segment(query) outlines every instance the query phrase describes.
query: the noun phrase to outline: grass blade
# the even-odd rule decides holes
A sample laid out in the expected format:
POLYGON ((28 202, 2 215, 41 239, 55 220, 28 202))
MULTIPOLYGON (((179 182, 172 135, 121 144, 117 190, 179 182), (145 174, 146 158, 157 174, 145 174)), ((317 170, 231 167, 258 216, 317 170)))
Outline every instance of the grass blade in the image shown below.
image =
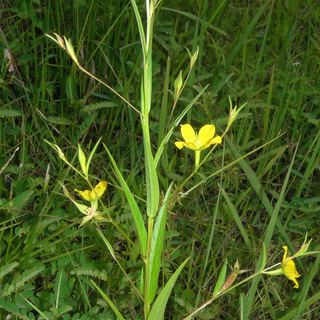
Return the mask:
POLYGON ((131 210, 131 211, 136 229, 139 240, 141 251, 142 256, 144 256, 146 252, 147 240, 147 234, 142 216, 141 212, 136 202, 132 193, 129 188, 118 167, 113 157, 107 147, 103 144, 106 151, 110 159, 113 166, 114 171, 121 186, 124 192, 131 210))
POLYGON ((90 164, 95 153, 102 138, 101 136, 98 141, 96 143, 89 156, 86 164, 86 170, 87 174, 88 174, 90 166, 90 164))
MULTIPOLYGON (((248 163, 241 155, 238 151, 235 145, 227 138, 226 139, 231 150, 234 154, 239 160, 238 162, 243 171, 247 177, 252 187, 256 193, 261 199, 261 201, 270 216, 273 216, 274 209, 269 199, 266 194, 263 190, 263 187, 257 175, 252 169, 248 163)), ((291 243, 290 239, 283 226, 278 219, 276 225, 284 241, 289 244, 291 243)), ((274 139, 269 142, 276 140, 274 139)), ((254 150, 258 150, 258 148, 254 150)))
POLYGON ((162 289, 159 295, 152 306, 148 318, 148 320, 163 320, 164 318, 165 309, 170 295, 176 281, 187 262, 188 262, 189 258, 187 258, 179 267, 170 278, 166 284, 162 289))
POLYGON ((90 280, 91 282, 92 283, 103 298, 108 304, 111 308, 119 320, 125 320, 121 313, 117 307, 112 301, 101 289, 93 280, 90 280))
POLYGON ((27 299, 21 294, 21 297, 35 310, 46 320, 50 320, 50 318, 48 317, 38 308, 31 302, 27 299))
POLYGON ((308 304, 306 299, 311 286, 312 286, 312 282, 319 272, 320 260, 320 255, 318 255, 313 265, 304 282, 304 285, 301 292, 299 299, 300 302, 297 310, 295 315, 296 319, 299 319, 302 315, 304 311, 308 308, 308 304))
POLYGON ((172 182, 168 189, 164 198, 163 203, 159 211, 156 222, 154 227, 153 232, 150 249, 149 266, 149 272, 150 274, 149 279, 148 302, 150 305, 155 297, 158 286, 158 279, 160 270, 161 260, 162 253, 164 240, 165 228, 167 213, 167 207, 169 198, 173 184, 172 182))
POLYGON ((243 238, 245 243, 250 251, 252 250, 252 245, 248 235, 243 225, 240 217, 237 211, 228 195, 222 187, 220 187, 222 192, 222 194, 229 208, 234 220, 237 225, 240 232, 243 238))
MULTIPOLYGON (((305 309, 307 309, 311 307, 312 305, 316 305, 320 300, 320 291, 319 291, 311 297, 305 301, 304 306, 305 309)), ((300 307, 297 307, 286 313, 286 315, 281 318, 277 319, 280 320, 289 320, 296 319, 294 318, 297 313, 297 309, 300 307)), ((301 317, 297 318, 299 319, 300 318, 301 320, 301 317)), ((312 317, 312 314, 311 315, 312 317)))
MULTIPOLYGON (((281 207, 284 200, 288 183, 292 168, 298 148, 298 145, 297 145, 283 184, 275 207, 273 211, 269 213, 271 217, 267 228, 265 234, 264 239, 264 243, 267 249, 268 249, 276 226, 281 225, 278 219, 278 215, 281 207)), ((250 314, 253 303, 256 295, 256 291, 261 278, 259 275, 258 277, 254 278, 252 282, 248 293, 245 298, 244 311, 244 318, 245 320, 250 318, 250 314)), ((260 256, 257 265, 259 269, 262 264, 264 259, 263 252, 260 256)), ((290 244, 289 240, 288 242, 289 246, 290 244)), ((281 231, 281 229, 278 230, 281 231)))
POLYGON ((156 169, 155 161, 152 154, 150 139, 148 125, 144 126, 143 124, 145 159, 146 184, 147 196, 147 215, 150 217, 155 217, 158 211, 159 207, 159 203, 160 195, 158 177, 156 169))
POLYGON ((144 30, 143 25, 139 11, 135 0, 131 0, 131 3, 133 7, 137 23, 140 37, 140 40, 143 52, 143 56, 146 57, 146 50, 147 52, 146 45, 146 39, 144 30))

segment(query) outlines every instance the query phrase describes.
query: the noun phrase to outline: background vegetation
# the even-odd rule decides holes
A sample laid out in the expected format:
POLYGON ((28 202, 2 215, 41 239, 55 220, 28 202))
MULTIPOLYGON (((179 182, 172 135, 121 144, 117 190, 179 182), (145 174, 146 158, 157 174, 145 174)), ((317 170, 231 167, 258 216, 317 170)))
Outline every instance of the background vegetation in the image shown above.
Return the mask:
MULTIPOLYGON (((270 264, 280 261, 282 255, 281 246, 287 244, 293 253, 301 245, 306 233, 314 239, 313 248, 318 246, 320 222, 319 166, 320 156, 319 20, 320 8, 317 1, 251 1, 163 0, 157 12, 154 41, 154 85, 151 121, 152 143, 156 146, 179 113, 205 86, 210 85, 184 120, 198 127, 206 123, 215 123, 220 134, 226 126, 229 109, 228 94, 235 104, 248 103, 229 132, 222 146, 216 149, 195 177, 184 185, 185 196, 177 193, 168 220, 162 277, 163 283, 184 259, 191 255, 190 261, 178 280, 169 303, 166 319, 181 319, 210 297, 220 269, 226 259, 232 267, 238 258, 241 269, 252 270, 262 247, 262 238, 277 201, 296 148, 297 152, 268 255, 270 264), (188 50, 193 53, 199 47, 198 60, 177 106, 173 104, 173 84, 180 71, 188 67, 189 59, 188 50), (190 192, 191 187, 219 169, 272 139, 274 141, 190 192), (245 229, 239 230, 239 219, 245 229)), ((81 217, 78 211, 63 195, 58 179, 71 189, 84 187, 82 181, 60 160, 44 139, 57 143, 74 162, 78 142, 89 151, 100 137, 110 149, 134 193, 138 196, 145 192, 142 168, 143 147, 139 120, 136 114, 109 91, 78 71, 66 54, 43 34, 56 32, 72 39, 80 61, 87 69, 104 79, 134 105, 139 105, 141 66, 141 53, 138 30, 130 1, 76 0, 72 1, 2 0, 0 6, 1 30, 0 127, 0 318, 4 320, 9 313, 16 319, 114 319, 114 315, 89 281, 92 277, 117 303, 128 319, 139 319, 139 302, 133 293, 130 284, 110 255, 91 224, 78 228, 81 217)), ((319 256, 297 260, 297 268, 302 275, 300 289, 296 291, 285 277, 264 277, 256 289, 249 283, 238 288, 197 314, 197 319, 238 319, 241 312, 244 319, 319 319, 319 256)), ((118 186, 103 148, 99 148, 93 161, 92 174, 107 180, 109 185, 105 201, 112 210, 112 217, 128 235, 133 235, 134 229, 125 199, 116 191, 118 186)), ((167 147, 159 169, 161 188, 166 189, 172 180, 179 186, 193 170, 193 159, 191 153, 177 150, 171 140, 167 147)), ((137 254, 112 224, 108 222, 101 227, 114 247, 118 258, 133 281, 137 281, 141 267, 137 254)))

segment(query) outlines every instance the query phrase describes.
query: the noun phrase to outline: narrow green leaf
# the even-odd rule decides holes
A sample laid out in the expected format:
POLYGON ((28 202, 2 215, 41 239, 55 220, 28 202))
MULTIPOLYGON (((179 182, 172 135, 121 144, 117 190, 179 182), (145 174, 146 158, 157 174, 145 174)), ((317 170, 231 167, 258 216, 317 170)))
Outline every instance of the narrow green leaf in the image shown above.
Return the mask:
POLYGON ((226 66, 230 66, 235 58, 239 55, 240 50, 247 44, 249 36, 250 36, 254 29, 254 28, 259 20, 263 14, 269 3, 264 3, 261 7, 256 10, 254 15, 251 19, 250 22, 246 27, 241 33, 241 36, 239 40, 235 46, 229 54, 227 59, 225 63, 226 66))
POLYGON ((115 260, 116 258, 116 257, 113 249, 111 244, 110 243, 106 238, 102 232, 98 227, 96 230, 100 236, 107 247, 111 255, 115 260))
POLYGON ((167 213, 167 207, 169 198, 173 184, 172 182, 167 191, 165 196, 154 226, 150 248, 149 265, 149 278, 148 303, 151 304, 155 297, 158 286, 158 280, 160 269, 162 252, 163 250, 164 238, 166 221, 167 213))
POLYGON ((65 277, 65 273, 63 269, 61 269, 58 274, 56 279, 58 279, 57 284, 56 290, 54 291, 56 291, 55 308, 58 309, 59 307, 59 301, 60 297, 61 285, 63 277, 64 275, 65 277))
POLYGON ((30 301, 27 299, 21 294, 21 297, 35 310, 46 320, 50 320, 50 318, 49 318, 38 308, 30 301))
POLYGON ((132 193, 129 188, 118 167, 113 157, 107 147, 103 144, 104 147, 111 161, 114 171, 121 186, 124 192, 131 210, 140 245, 141 251, 141 255, 145 257, 147 242, 147 234, 142 216, 141 212, 136 202, 132 193))
POLYGON ((65 49, 74 62, 76 63, 78 67, 80 66, 79 62, 75 53, 75 51, 71 41, 71 39, 67 39, 64 35, 63 37, 65 45, 65 49))
POLYGON ((162 91, 162 97, 160 114, 159 119, 158 140, 158 144, 159 146, 161 142, 164 137, 165 131, 165 129, 167 125, 168 111, 167 113, 168 105, 168 95, 169 91, 170 73, 170 59, 168 56, 166 67, 165 77, 163 86, 162 91))
POLYGON ((198 45, 196 49, 192 55, 190 54, 189 53, 190 57, 190 66, 189 64, 190 71, 193 67, 193 66, 197 60, 199 52, 199 47, 198 45))
POLYGON ((214 296, 219 292, 226 280, 227 268, 227 259, 226 259, 222 267, 220 272, 215 286, 213 292, 213 296, 214 296))
POLYGON ((264 242, 265 243, 267 248, 268 248, 272 238, 274 231, 276 224, 277 226, 278 217, 280 210, 286 195, 287 187, 294 162, 296 154, 298 149, 299 143, 298 143, 294 153, 288 170, 279 195, 277 202, 271 215, 271 218, 268 225, 265 233, 264 242))
POLYGON ((142 119, 142 124, 143 136, 145 155, 146 182, 147 198, 147 215, 150 217, 155 217, 157 213, 159 204, 159 200, 160 196, 159 187, 158 177, 156 169, 155 162, 153 157, 150 139, 150 136, 148 120, 146 117, 142 119))
POLYGON ((180 91, 182 87, 183 84, 182 71, 180 70, 179 74, 175 81, 174 82, 174 96, 175 100, 180 94, 180 91))
MULTIPOLYGON (((237 149, 237 148, 231 141, 231 140, 226 137, 225 138, 231 150, 237 158, 236 162, 238 162, 241 168, 247 177, 252 187, 256 193, 258 197, 260 197, 263 205, 271 217, 273 215, 274 209, 272 204, 264 190, 263 186, 260 181, 258 177, 244 157, 249 156, 249 152, 244 156, 241 155, 237 149)), ((288 235, 283 226, 278 219, 276 225, 285 243, 291 244, 290 239, 288 235)), ((263 145, 263 147, 267 145, 278 138, 275 138, 268 142, 263 145)), ((259 147, 254 150, 257 151, 262 147, 259 147)), ((265 245, 268 247, 268 244, 265 245)))
POLYGON ((89 207, 76 201, 75 200, 71 195, 66 187, 59 181, 58 182, 61 186, 63 190, 64 194, 68 199, 74 203, 74 204, 82 214, 87 215, 87 211, 89 208, 89 207))
POLYGON ((176 281, 187 262, 188 262, 189 258, 187 258, 179 267, 170 278, 166 284, 162 289, 160 293, 153 304, 149 314, 148 316, 148 320, 163 320, 164 318, 165 309, 170 295, 176 281))
POLYGON ((240 320, 243 320, 244 318, 244 293, 240 293, 239 297, 240 313, 240 320))
POLYGON ((112 301, 101 289, 93 280, 90 280, 91 282, 95 287, 101 295, 105 301, 106 301, 111 308, 115 314, 117 316, 118 320, 125 320, 124 316, 121 313, 117 307, 112 301))
POLYGON ((72 103, 77 100, 77 91, 76 80, 73 74, 69 74, 66 79, 65 88, 66 95, 69 101, 72 103))
MULTIPOLYGON (((313 283, 316 283, 316 279, 319 274, 320 260, 320 256, 318 253, 318 255, 312 266, 312 268, 309 268, 307 274, 305 274, 305 277, 301 291, 297 300, 299 304, 299 305, 290 312, 287 312, 286 316, 285 316, 280 320, 301 319, 302 319, 304 314, 307 312, 310 307, 310 299, 307 300, 307 298, 310 293, 310 288, 312 287, 313 283), (293 316, 294 313, 294 318, 293 316)), ((319 302, 320 298, 318 295, 318 302, 313 304, 315 305, 319 305, 319 302)), ((319 289, 318 292, 320 293, 319 289)))
POLYGON ((86 163, 86 157, 79 143, 78 145, 78 159, 83 173, 87 178, 88 174, 86 163))
MULTIPOLYGON (((288 170, 284 181, 276 204, 274 208, 271 212, 267 212, 270 214, 270 220, 266 229, 264 237, 264 242, 266 246, 266 249, 268 249, 276 226, 278 227, 280 226, 283 228, 278 218, 279 213, 284 200, 289 179, 299 144, 298 143, 288 170)), ((249 319, 251 311, 256 295, 257 288, 261 278, 261 276, 258 276, 252 280, 251 286, 245 298, 244 302, 244 320, 249 319)), ((260 183, 258 179, 255 175, 250 167, 246 165, 247 170, 249 168, 250 175, 254 175, 256 182, 260 183)), ((260 254, 258 261, 257 266, 261 266, 263 261, 263 254, 260 254)), ((280 233, 282 230, 287 238, 289 238, 283 229, 279 228, 280 233)), ((285 242, 290 246, 290 240, 285 242)), ((258 191, 261 192, 261 189, 258 191)))
POLYGON ((237 211, 228 195, 222 187, 220 186, 222 193, 223 196, 225 200, 235 222, 243 238, 245 243, 249 250, 252 250, 252 245, 250 241, 249 237, 243 225, 240 217, 237 211))
MULTIPOLYGON (((224 36, 228 36, 225 30, 220 29, 216 27, 216 24, 209 23, 207 19, 203 19, 198 15, 194 15, 188 12, 171 8, 167 7, 163 7, 162 6, 161 11, 166 11, 176 13, 187 18, 191 20, 191 23, 201 23, 203 26, 203 30, 208 29, 218 33, 219 34, 224 36)), ((224 7, 224 2, 225 4, 226 0, 223 0, 217 10, 219 10, 219 7, 224 7)), ((201 35, 202 34, 198 35, 201 36, 201 35)))
MULTIPOLYGON (((312 308, 312 305, 319 305, 320 297, 320 292, 318 289, 317 292, 312 296, 309 299, 305 300, 303 304, 304 310, 309 310, 308 313, 310 313, 310 308, 312 308)), ((286 314, 282 317, 277 319, 279 320, 283 320, 302 319, 302 317, 298 316, 298 318, 296 318, 299 307, 298 305, 297 307, 293 308, 289 311, 286 311, 286 314)))
POLYGON ((113 249, 111 244, 108 240, 104 235, 102 231, 98 228, 96 229, 102 239, 107 247, 112 257, 119 267, 125 276, 132 286, 133 290, 136 292, 137 296, 143 300, 143 298, 140 291, 139 290, 135 285, 122 266, 118 260, 113 249))
POLYGON ((140 37, 141 46, 142 46, 143 53, 144 59, 146 56, 146 39, 144 30, 143 25, 139 11, 135 0, 131 0, 131 3, 133 7, 137 23, 140 37))
POLYGON ((265 243, 263 241, 263 244, 261 256, 260 266, 258 267, 258 271, 260 272, 265 269, 267 261, 267 252, 265 243))
POLYGON ((87 174, 89 172, 90 164, 95 153, 100 142, 102 138, 101 136, 98 141, 96 143, 89 156, 88 159, 86 166, 86 170, 87 174))

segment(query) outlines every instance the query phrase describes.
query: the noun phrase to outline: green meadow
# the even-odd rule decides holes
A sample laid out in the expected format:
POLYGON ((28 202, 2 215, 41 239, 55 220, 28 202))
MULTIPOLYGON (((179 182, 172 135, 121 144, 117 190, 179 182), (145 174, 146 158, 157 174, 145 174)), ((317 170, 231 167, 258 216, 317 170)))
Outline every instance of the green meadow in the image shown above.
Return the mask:
POLYGON ((108 0, 2 0, 0 6, 0 320, 114 320, 118 319, 157 320, 203 319, 314 320, 320 319, 320 76, 320 5, 316 0, 265 1, 221 0, 108 0))

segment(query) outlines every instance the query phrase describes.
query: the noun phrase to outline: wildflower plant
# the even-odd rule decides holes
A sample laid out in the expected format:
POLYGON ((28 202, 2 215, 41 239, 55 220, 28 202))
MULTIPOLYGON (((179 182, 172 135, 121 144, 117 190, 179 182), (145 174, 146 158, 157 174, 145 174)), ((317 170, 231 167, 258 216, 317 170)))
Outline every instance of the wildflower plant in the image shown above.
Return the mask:
POLYGON ((184 140, 185 141, 176 141, 175 144, 178 149, 185 147, 194 151, 195 151, 195 170, 199 169, 198 168, 200 163, 201 151, 206 149, 213 145, 217 144, 221 144, 222 140, 221 136, 215 134, 216 129, 214 125, 207 124, 201 127, 198 134, 194 131, 193 127, 189 124, 181 125, 181 134, 184 140))
MULTIPOLYGON (((143 27, 142 20, 136 2, 131 0, 138 26, 143 56, 143 74, 141 82, 141 92, 140 111, 122 97, 120 98, 136 111, 140 118, 143 135, 146 187, 146 202, 147 226, 145 226, 142 212, 128 186, 107 146, 104 147, 108 155, 119 183, 126 197, 130 207, 140 246, 140 252, 143 263, 141 290, 143 299, 144 319, 163 319, 166 305, 174 284, 188 259, 183 262, 176 270, 163 288, 159 292, 158 283, 162 255, 167 213, 167 206, 173 184, 172 183, 166 191, 162 202, 160 202, 160 193, 157 169, 157 165, 165 144, 169 140, 173 130, 169 132, 158 149, 154 156, 151 144, 149 122, 149 117, 152 101, 152 53, 153 27, 156 7, 160 4, 158 0, 146 0, 147 22, 146 32, 143 27)), ((80 211, 86 215, 82 225, 94 217, 97 211, 98 200, 103 193, 106 185, 102 180, 97 186, 84 191, 76 190, 83 198, 91 203, 90 207, 80 204, 71 197, 67 189, 63 187, 64 193, 77 207, 80 211)), ((71 41, 54 33, 54 36, 48 36, 66 51, 80 70, 92 77, 110 89, 109 86, 82 67, 75 53, 71 41)), ((82 173, 70 163, 57 145, 52 145, 58 153, 60 158, 79 174, 90 184, 88 170, 94 151, 87 162, 81 147, 78 148, 78 157, 82 171, 82 173)), ((124 319, 120 311, 110 299, 105 298, 119 319, 124 319)), ((110 245, 108 245, 109 252, 113 255, 110 245)), ((113 89, 111 91, 119 96, 113 89)), ((191 63, 194 64, 194 58, 191 63)))
POLYGON ((284 275, 290 280, 294 282, 294 288, 299 288, 299 284, 297 280, 295 280, 301 276, 297 271, 295 264, 295 263, 292 258, 288 257, 287 256, 288 248, 287 246, 283 246, 284 251, 283 260, 282 258, 281 268, 284 275))
MULTIPOLYGON (((139 205, 108 146, 103 144, 104 149, 110 160, 111 166, 130 209, 138 241, 140 257, 143 265, 141 271, 140 283, 137 288, 128 276, 136 294, 142 302, 144 320, 164 320, 166 306, 172 290, 181 272, 189 259, 182 262, 164 285, 159 288, 159 277, 163 256, 165 235, 169 201, 173 199, 174 184, 170 183, 168 188, 162 192, 164 196, 160 197, 160 186, 157 168, 164 149, 174 145, 169 143, 172 136, 184 117, 204 91, 206 87, 193 99, 173 122, 173 124, 162 137, 156 150, 152 148, 150 130, 150 113, 152 106, 152 56, 153 28, 156 10, 161 0, 146 0, 146 30, 144 28, 139 10, 135 0, 131 0, 139 31, 143 62, 141 85, 140 108, 136 107, 102 80, 98 78, 83 67, 77 57, 71 41, 57 34, 48 36, 66 51, 79 69, 109 89, 132 109, 140 119, 143 137, 146 193, 143 204, 139 205)), ((91 161, 100 143, 99 139, 87 159, 80 145, 78 147, 78 158, 80 170, 68 160, 58 145, 48 142, 57 152, 59 157, 79 175, 88 185, 87 189, 76 188, 74 191, 81 199, 76 199, 61 182, 64 193, 84 216, 81 222, 80 226, 93 221, 97 227, 97 232, 105 244, 109 252, 126 276, 126 272, 116 258, 112 247, 107 238, 99 228, 99 222, 103 220, 105 212, 109 221, 114 223, 103 203, 103 197, 107 188, 107 182, 104 177, 98 177, 93 184, 89 172, 91 161)), ((297 289, 297 279, 301 275, 297 272, 293 259, 306 254, 309 246, 304 244, 304 251, 291 257, 287 257, 287 246, 281 263, 271 267, 266 268, 267 255, 265 249, 255 273, 236 283, 239 274, 247 274, 249 270, 241 270, 240 263, 236 262, 231 273, 227 278, 227 263, 224 264, 216 283, 212 298, 185 318, 190 319, 208 305, 224 294, 244 283, 264 274, 273 275, 282 274, 294 282, 297 289), (271 270, 280 265, 279 270, 271 270)), ((226 128, 221 135, 216 134, 216 127, 212 124, 204 124, 197 133, 189 123, 180 125, 182 140, 176 141, 175 146, 179 149, 186 148, 195 152, 195 170, 190 177, 195 173, 206 160, 216 145, 220 145, 228 131, 244 106, 239 108, 233 107, 230 98, 230 112, 226 128), (201 162, 201 152, 210 148, 210 150, 201 162)), ((93 280, 92 283, 112 309, 118 319, 125 319, 123 313, 105 292, 93 280)), ((174 84, 174 107, 179 99, 188 77, 184 79, 181 71, 174 84)), ((266 234, 265 247, 269 247, 273 228, 276 222, 276 217, 270 223, 266 234)), ((190 57, 190 71, 194 65, 198 55, 198 49, 190 57)))
POLYGON ((103 220, 102 212, 98 210, 99 205, 99 201, 105 192, 107 188, 107 181, 101 180, 93 187, 90 179, 89 178, 89 169, 91 161, 98 146, 100 142, 99 139, 91 152, 89 158, 87 159, 80 145, 78 145, 78 157, 81 171, 76 168, 67 158, 58 145, 46 141, 52 148, 56 150, 60 158, 72 169, 80 176, 86 181, 90 188, 85 190, 80 190, 76 188, 74 191, 84 200, 90 203, 90 206, 82 203, 75 199, 74 195, 71 195, 66 186, 65 186, 60 182, 62 188, 65 196, 71 201, 84 216, 81 222, 80 227, 87 223, 93 219, 99 220, 103 220))

